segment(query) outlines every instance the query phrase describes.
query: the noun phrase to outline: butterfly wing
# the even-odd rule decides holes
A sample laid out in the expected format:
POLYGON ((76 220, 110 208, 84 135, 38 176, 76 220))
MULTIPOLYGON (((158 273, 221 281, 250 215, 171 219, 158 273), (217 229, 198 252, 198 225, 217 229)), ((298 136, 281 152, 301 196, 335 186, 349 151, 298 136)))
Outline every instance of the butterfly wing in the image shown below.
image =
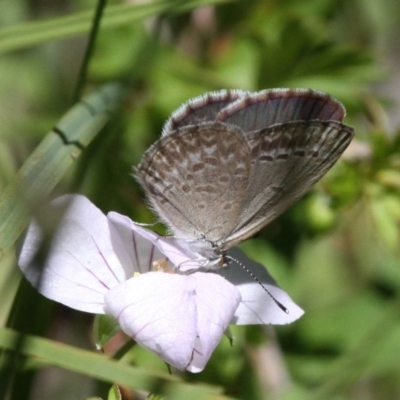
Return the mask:
POLYGON ((341 104, 327 94, 307 89, 273 89, 254 93, 237 90, 225 90, 210 93, 190 100, 178 109, 165 124, 162 138, 147 151, 137 170, 137 177, 154 209, 175 235, 187 241, 197 241, 213 242, 223 251, 248 238, 283 212, 311 188, 336 162, 353 137, 353 129, 342 124, 346 111, 341 104))
POLYGON ((296 121, 304 121, 319 120, 323 121, 334 120, 341 122, 344 118, 345 114, 345 110, 341 103, 324 93, 308 89, 273 89, 258 92, 245 94, 235 101, 229 104, 218 113, 216 120, 232 124, 241 128, 247 133, 266 128, 272 125, 296 121))
POLYGON ((215 121, 216 118, 219 112, 228 105, 243 97, 247 92, 240 90, 222 90, 220 91, 210 92, 198 97, 191 99, 185 103, 172 114, 163 127, 162 136, 172 133, 177 129, 185 126, 215 121))
POLYGON ((240 129, 226 124, 213 122, 181 128, 161 138, 146 152, 137 170, 137 177, 146 192, 149 201, 158 215, 169 227, 176 237, 189 241, 195 241, 202 238, 209 242, 217 241, 233 230, 240 216, 246 196, 250 170, 251 156, 249 144, 240 129))
POLYGON ((308 122, 294 122, 276 125, 247 136, 252 152, 252 161, 249 185, 242 212, 234 229, 225 239, 225 243, 222 250, 226 250, 231 247, 251 236, 282 213, 302 196, 318 181, 322 178, 338 159, 353 138, 354 132, 352 128, 335 121, 312 121, 308 122))

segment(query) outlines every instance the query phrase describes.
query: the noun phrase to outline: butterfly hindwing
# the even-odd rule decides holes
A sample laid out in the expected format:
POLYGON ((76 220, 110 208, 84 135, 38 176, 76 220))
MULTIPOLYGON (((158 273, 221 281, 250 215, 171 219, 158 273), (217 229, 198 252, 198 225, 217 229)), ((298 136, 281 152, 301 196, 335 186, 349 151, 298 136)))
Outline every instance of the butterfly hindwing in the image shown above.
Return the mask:
POLYGON ((187 237, 191 241, 203 237, 210 241, 216 241, 233 229, 243 209, 246 192, 243 188, 247 186, 249 181, 251 157, 250 148, 240 129, 220 123, 207 123, 196 126, 191 126, 179 129, 164 137, 157 142, 148 150, 138 168, 137 176, 145 191, 150 202, 163 221, 167 223, 174 235, 187 237))

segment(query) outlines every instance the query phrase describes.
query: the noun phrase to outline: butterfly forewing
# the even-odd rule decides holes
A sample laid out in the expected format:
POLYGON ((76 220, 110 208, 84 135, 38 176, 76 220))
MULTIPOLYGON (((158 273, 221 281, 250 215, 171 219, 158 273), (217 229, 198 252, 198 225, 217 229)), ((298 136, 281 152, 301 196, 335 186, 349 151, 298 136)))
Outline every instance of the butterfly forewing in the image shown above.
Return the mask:
POLYGON ((296 122, 278 125, 250 135, 248 139, 252 150, 252 164, 249 185, 245 202, 246 206, 243 210, 236 226, 233 231, 226 236, 223 251, 251 236, 282 213, 302 196, 318 181, 322 178, 338 159, 350 142, 354 134, 353 129, 335 121, 312 121, 310 122, 296 122))
POLYGON ((148 150, 138 168, 137 176, 154 208, 175 235, 190 240, 204 238, 208 241, 214 242, 224 237, 225 233, 233 230, 242 212, 246 195, 244 188, 248 185, 250 172, 251 154, 249 145, 240 129, 218 123, 206 123, 198 126, 191 126, 179 129, 161 139, 148 150))
POLYGON ((334 99, 326 94, 311 90, 303 89, 284 90, 280 89, 276 89, 250 93, 241 97, 236 101, 228 105, 220 111, 216 119, 228 123, 241 127, 245 132, 250 132, 268 127, 272 125, 277 124, 295 121, 301 121, 322 120, 320 121, 335 120, 341 122, 345 115, 345 111, 342 105, 334 99))

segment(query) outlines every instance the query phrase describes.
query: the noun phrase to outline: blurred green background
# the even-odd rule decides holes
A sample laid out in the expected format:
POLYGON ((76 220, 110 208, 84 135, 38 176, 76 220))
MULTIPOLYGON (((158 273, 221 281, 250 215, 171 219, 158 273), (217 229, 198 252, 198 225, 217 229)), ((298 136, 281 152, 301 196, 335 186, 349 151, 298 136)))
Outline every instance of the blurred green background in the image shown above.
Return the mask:
MULTIPOLYGON (((172 1, 150 2, 128 15, 124 7, 134 7, 139 1, 108 1, 90 61, 84 91, 89 93, 108 81, 123 81, 130 89, 126 101, 59 183, 51 196, 69 192, 83 193, 105 212, 115 210, 143 223, 155 220, 144 203, 142 193, 130 174, 146 149, 159 137, 164 122, 173 111, 190 98, 211 90, 239 88, 253 91, 278 87, 307 87, 327 92, 343 102, 348 112, 345 123, 356 128, 356 137, 345 155, 316 187, 284 215, 265 228, 257 238, 241 245, 248 255, 264 264, 277 281, 306 312, 299 321, 284 327, 233 327, 234 347, 224 337, 203 373, 181 375, 186 382, 218 385, 225 395, 240 399, 363 399, 400 399, 400 68, 400 3, 396 0, 248 0, 228 2, 196 1, 172 1), (161 13, 151 8, 155 4, 161 5, 161 13)), ((0 7, 0 187, 2 191, 45 135, 74 103, 75 89, 89 37, 90 21, 98 5, 94 1, 62 0, 3 0, 0 7)), ((92 350, 91 333, 93 317, 47 301, 23 282, 16 297, 21 277, 12 249, 0 263, 0 325, 92 350)), ((10 373, 10 364, 0 363, 0 384, 8 386, 8 399, 81 399, 91 396, 106 397, 109 386, 82 374, 42 364, 37 360, 27 358, 10 373)), ((167 371, 164 363, 144 349, 135 348, 124 361, 151 371, 167 371)), ((126 388, 123 399, 147 398, 126 388)))

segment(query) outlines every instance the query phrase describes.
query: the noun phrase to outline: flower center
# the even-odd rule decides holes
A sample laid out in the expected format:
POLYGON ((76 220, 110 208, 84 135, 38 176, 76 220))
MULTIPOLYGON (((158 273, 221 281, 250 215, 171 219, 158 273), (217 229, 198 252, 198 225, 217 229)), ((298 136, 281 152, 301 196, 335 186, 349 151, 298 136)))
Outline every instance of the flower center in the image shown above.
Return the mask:
POLYGON ((166 258, 158 260, 152 262, 152 271, 158 272, 175 273, 174 269, 170 264, 167 258, 166 258))

